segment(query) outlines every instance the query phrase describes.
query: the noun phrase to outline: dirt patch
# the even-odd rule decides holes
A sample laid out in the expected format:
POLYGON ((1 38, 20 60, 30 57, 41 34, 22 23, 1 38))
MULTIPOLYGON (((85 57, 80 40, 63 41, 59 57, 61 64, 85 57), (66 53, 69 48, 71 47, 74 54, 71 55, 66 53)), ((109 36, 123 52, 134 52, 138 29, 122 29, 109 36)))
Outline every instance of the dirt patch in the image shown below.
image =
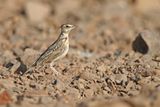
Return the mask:
POLYGON ((63 0, 60 1, 56 0, 51 1, 49 0, 30 1, 20 0, 5 1, 0 1, 0 82, 0 105, 7 106, 44 106, 83 107, 96 107, 100 106, 119 107, 158 107, 160 100, 160 58, 159 49, 160 43, 158 42, 160 25, 159 20, 159 12, 158 0, 153 0, 157 3, 154 7, 153 2, 149 3, 144 1, 134 0, 110 0, 81 0, 77 1, 71 0, 67 1, 63 0), (76 25, 77 29, 72 32, 70 36, 70 47, 69 52, 66 57, 60 60, 55 63, 55 68, 61 75, 57 76, 49 67, 49 63, 40 68, 34 68, 32 74, 22 75, 30 66, 39 55, 58 37, 59 31, 59 26, 64 23, 70 23, 76 25))

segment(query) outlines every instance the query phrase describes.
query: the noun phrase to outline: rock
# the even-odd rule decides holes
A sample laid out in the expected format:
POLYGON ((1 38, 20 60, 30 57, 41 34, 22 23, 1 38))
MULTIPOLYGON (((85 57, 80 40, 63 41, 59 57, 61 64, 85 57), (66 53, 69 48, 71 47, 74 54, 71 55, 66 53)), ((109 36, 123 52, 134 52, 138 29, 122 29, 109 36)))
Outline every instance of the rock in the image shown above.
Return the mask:
POLYGON ((152 81, 152 76, 150 76, 148 77, 143 78, 139 81, 137 82, 142 85, 153 84, 152 81))
POLYGON ((1 66, 5 63, 5 59, 2 54, 4 53, 0 52, 0 66, 1 66))
POLYGON ((159 55, 160 55, 160 50, 159 52, 160 48, 160 43, 159 41, 160 37, 157 33, 149 31, 150 30, 146 30, 144 31, 139 33, 137 37, 135 39, 132 44, 132 47, 135 52, 138 52, 144 54, 159 55))
MULTIPOLYGON (((13 81, 15 80, 11 78, 7 78, 7 79, 0 80, 0 85, 2 82, 3 87, 4 87, 6 92, 10 95, 13 102, 16 101, 16 95, 18 95, 14 92, 19 92, 19 91, 18 87, 16 87, 13 81), (17 90, 14 89, 18 88, 17 89, 17 90)), ((1 90, 1 89, 0 88, 0 90, 1 90)))
POLYGON ((4 90, 4 92, 3 90, 0 94, 0 105, 5 104, 11 103, 12 101, 11 97, 8 92, 4 90))
POLYGON ((66 93, 66 94, 71 95, 71 101, 74 101, 81 97, 80 94, 79 90, 75 88, 71 88, 67 90, 66 93))
POLYGON ((25 10, 27 15, 30 21, 34 22, 38 22, 42 21, 48 16, 50 12, 50 8, 47 4, 43 4, 37 1, 29 1, 26 3, 25 10))
POLYGON ((18 72, 19 67, 20 69, 21 63, 20 62, 14 59, 15 60, 12 60, 6 64, 5 63, 5 67, 9 70, 11 74, 14 74, 17 70, 18 72))
POLYGON ((0 84, 3 83, 2 86, 3 84, 3 88, 4 87, 8 90, 9 89, 13 89, 11 88, 15 87, 13 81, 13 79, 8 79, 10 78, 6 79, 0 80, 0 84))
POLYGON ((10 95, 7 91, 3 85, 3 84, 0 83, 0 105, 7 104, 11 103, 12 101, 12 99, 10 95))
POLYGON ((51 75, 53 72, 52 73, 51 69, 45 69, 44 73, 45 71, 45 74, 51 75))
POLYGON ((42 104, 47 104, 53 102, 53 101, 52 97, 46 96, 42 96, 41 98, 40 96, 39 103, 42 104))
POLYGON ((115 78, 115 82, 118 84, 120 84, 125 85, 125 84, 127 81, 127 76, 124 74, 116 74, 115 78))
POLYGON ((6 64, 5 67, 9 69, 11 69, 11 68, 14 64, 10 62, 6 64))
POLYGON ((84 72, 79 76, 83 79, 89 80, 87 79, 92 80, 98 79, 100 78, 96 75, 90 72, 84 72))
POLYGON ((80 83, 78 84, 78 88, 82 90, 83 88, 84 90, 84 84, 80 83))
POLYGON ((6 67, 0 66, 0 75, 2 75, 2 77, 9 76, 10 73, 6 67))
POLYGON ((85 86, 84 85, 85 81, 82 79, 79 80, 78 88, 82 90, 82 88, 83 90, 85 86))
POLYGON ((22 56, 23 54, 23 50, 19 48, 14 48, 13 51, 17 56, 22 56))
POLYGON ((17 71, 21 64, 19 64, 21 63, 16 60, 14 60, 12 61, 13 65, 10 70, 11 74, 13 74, 17 71))
POLYGON ((57 82, 57 84, 55 85, 58 90, 62 91, 66 89, 66 84, 62 81, 58 79, 57 82))
POLYGON ((86 91, 84 92, 86 97, 89 98, 93 97, 94 94, 94 90, 90 89, 86 89, 88 90, 84 90, 86 91))
POLYGON ((105 72, 106 70, 106 66, 105 65, 101 65, 97 67, 97 70, 101 72, 105 72))
POLYGON ((25 73, 27 71, 27 67, 22 61, 20 65, 19 67, 20 68, 18 68, 16 73, 18 74, 22 74, 21 75, 25 73))
POLYGON ((13 60, 15 57, 12 51, 6 50, 5 52, 4 50, 4 54, 3 52, 5 59, 5 61, 8 62, 11 60, 13 60))
MULTIPOLYGON (((14 35, 10 37, 10 40, 11 44, 14 44, 14 47, 20 47, 24 45, 24 39, 21 35, 15 34, 14 35)), ((16 27, 20 27, 22 26, 18 26, 16 27)), ((17 29, 16 28, 16 30, 17 30, 17 29)), ((20 54, 20 53, 19 52, 19 54, 20 54)))
POLYGON ((129 81, 126 87, 127 90, 133 89, 135 87, 135 83, 133 81, 129 81))
POLYGON ((37 85, 37 83, 36 83, 32 81, 32 83, 31 81, 29 85, 31 88, 38 89, 39 89, 37 85))
POLYGON ((40 53, 32 49, 28 48, 24 51, 23 57, 22 55, 21 59, 23 63, 24 62, 25 65, 29 65, 33 64, 34 61, 38 58, 39 54, 37 53, 40 53))
POLYGON ((139 94, 140 93, 139 90, 129 90, 128 93, 129 96, 135 96, 139 94))

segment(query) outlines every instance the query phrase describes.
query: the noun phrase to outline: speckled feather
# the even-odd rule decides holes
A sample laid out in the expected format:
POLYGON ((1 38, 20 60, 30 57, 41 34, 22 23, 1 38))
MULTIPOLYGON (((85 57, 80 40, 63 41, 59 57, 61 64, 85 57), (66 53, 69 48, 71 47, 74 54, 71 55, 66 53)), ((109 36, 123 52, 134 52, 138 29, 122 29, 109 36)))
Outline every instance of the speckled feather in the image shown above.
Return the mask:
POLYGON ((37 66, 43 64, 44 62, 48 62, 55 61, 59 59, 58 56, 60 56, 66 52, 64 51, 68 51, 69 45, 68 47, 66 42, 68 42, 68 38, 67 37, 65 38, 57 39, 54 43, 47 48, 39 57, 32 66, 37 66))

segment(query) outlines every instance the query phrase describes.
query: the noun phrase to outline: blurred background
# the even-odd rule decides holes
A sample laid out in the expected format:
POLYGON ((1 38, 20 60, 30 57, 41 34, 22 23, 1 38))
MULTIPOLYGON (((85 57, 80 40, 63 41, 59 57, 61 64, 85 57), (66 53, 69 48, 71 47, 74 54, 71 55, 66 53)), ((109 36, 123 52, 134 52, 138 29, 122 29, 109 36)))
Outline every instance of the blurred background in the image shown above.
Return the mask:
POLYGON ((153 29, 159 31, 160 27, 159 17, 160 15, 160 0, 98 0, 38 0, 0 0, 0 50, 17 49, 17 48, 23 50, 28 47, 37 50, 43 50, 56 39, 59 33, 59 25, 66 23, 70 23, 76 25, 77 29, 73 31, 70 37, 71 47, 73 50, 78 48, 78 50, 98 53, 102 53, 107 51, 124 50, 131 50, 130 46, 131 42, 135 37, 139 31, 146 29, 153 29))

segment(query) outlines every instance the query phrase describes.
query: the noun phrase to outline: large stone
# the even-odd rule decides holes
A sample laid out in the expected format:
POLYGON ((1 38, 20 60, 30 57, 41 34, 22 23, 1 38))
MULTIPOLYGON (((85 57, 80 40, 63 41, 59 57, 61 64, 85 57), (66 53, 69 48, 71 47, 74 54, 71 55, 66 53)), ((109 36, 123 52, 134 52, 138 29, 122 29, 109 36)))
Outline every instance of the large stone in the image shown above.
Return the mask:
POLYGON ((140 52, 138 53, 146 54, 159 55, 160 53, 160 44, 159 39, 160 41, 160 37, 156 32, 148 31, 150 30, 146 30, 144 31, 139 33, 137 37, 135 39, 132 44, 132 47, 135 52, 140 52))

